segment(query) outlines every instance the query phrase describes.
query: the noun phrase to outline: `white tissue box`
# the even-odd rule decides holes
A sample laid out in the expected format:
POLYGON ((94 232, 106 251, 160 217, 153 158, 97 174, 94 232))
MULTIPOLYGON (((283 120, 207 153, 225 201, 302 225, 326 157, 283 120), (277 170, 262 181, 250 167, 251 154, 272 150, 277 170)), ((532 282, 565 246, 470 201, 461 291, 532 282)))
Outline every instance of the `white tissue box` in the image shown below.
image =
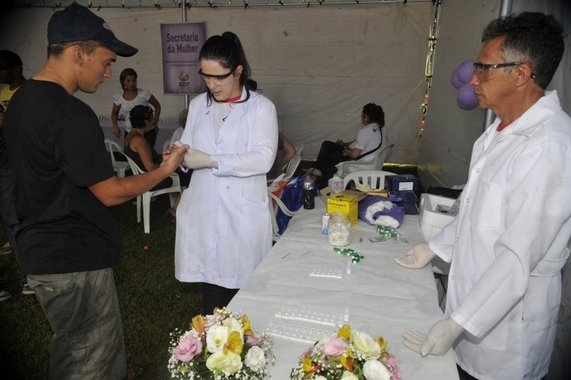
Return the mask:
POLYGON ((456 199, 426 193, 421 194, 419 216, 421 231, 425 240, 428 241, 455 217, 447 214, 450 207, 455 203, 456 199))

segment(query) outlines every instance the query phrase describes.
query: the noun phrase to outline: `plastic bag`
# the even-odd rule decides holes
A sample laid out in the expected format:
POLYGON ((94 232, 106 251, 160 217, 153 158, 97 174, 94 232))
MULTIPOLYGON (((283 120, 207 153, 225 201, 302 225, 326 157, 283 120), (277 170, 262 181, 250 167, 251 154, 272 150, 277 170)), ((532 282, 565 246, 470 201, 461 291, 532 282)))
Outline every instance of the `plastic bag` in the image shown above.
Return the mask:
MULTIPOLYGON (((280 199, 290 211, 297 211, 303 206, 303 189, 304 176, 293 177, 286 185, 281 194, 280 199)), ((279 228, 278 232, 281 236, 286 229, 291 217, 283 213, 279 207, 275 217, 279 228)))

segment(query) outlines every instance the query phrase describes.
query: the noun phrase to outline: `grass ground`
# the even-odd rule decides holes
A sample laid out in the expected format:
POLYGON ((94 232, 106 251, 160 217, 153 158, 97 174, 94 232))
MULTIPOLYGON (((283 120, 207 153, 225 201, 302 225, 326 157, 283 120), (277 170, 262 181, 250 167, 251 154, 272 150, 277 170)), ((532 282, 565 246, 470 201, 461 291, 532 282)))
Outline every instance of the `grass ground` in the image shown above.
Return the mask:
MULTIPOLYGON (((124 326, 126 347, 129 366, 140 366, 144 368, 142 379, 169 379, 166 367, 168 356, 169 334, 175 327, 186 328, 191 317, 200 312, 200 301, 198 289, 194 284, 181 284, 174 277, 174 249, 175 221, 167 212, 168 199, 166 195, 158 198, 151 206, 151 234, 144 234, 142 224, 137 224, 135 206, 130 202, 113 208, 116 220, 123 238, 123 255, 120 263, 115 269, 115 277, 124 326)), ((21 295, 19 284, 20 271, 13 255, 0 256, 0 271, 9 277, 0 284, 0 289, 8 290, 14 295, 11 299, 0 303, 0 370, 0 378, 13 380, 37 380, 47 378, 49 344, 51 335, 51 329, 35 297, 21 295)))

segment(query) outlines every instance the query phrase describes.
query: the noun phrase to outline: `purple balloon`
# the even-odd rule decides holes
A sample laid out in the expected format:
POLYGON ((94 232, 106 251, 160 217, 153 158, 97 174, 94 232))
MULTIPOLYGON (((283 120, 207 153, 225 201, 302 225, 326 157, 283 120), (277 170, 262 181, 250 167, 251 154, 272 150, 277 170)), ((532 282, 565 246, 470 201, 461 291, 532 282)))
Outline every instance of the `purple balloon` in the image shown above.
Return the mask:
POLYGON ((469 84, 466 84, 459 88, 457 96, 457 103, 460 108, 464 110, 470 110, 474 108, 478 105, 478 101, 476 96, 475 96, 473 87, 469 84))
POLYGON ((458 74, 458 69, 456 69, 452 74, 450 80, 450 82, 455 88, 459 89, 464 83, 459 79, 458 74))
POLYGON ((457 73, 458 79, 463 83, 461 84, 465 84, 469 82, 472 76, 473 72, 473 65, 474 61, 472 60, 467 60, 460 64, 457 69, 457 73))

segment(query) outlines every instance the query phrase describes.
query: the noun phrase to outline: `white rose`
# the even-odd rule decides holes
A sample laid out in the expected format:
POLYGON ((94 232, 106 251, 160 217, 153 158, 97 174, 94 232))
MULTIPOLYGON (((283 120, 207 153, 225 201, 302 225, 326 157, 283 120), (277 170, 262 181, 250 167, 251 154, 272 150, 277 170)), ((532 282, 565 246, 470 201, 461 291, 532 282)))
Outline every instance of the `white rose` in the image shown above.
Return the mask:
POLYGON ((344 371, 344 372, 340 380, 358 380, 358 377, 354 374, 352 372, 344 371))
POLYGON ((366 380, 390 380, 391 376, 390 372, 382 363, 377 360, 369 360, 364 363, 363 369, 363 373, 366 380))
POLYGON ((223 326, 213 326, 208 329, 206 338, 207 348, 209 352, 214 353, 220 351, 224 346, 227 341, 229 333, 227 327, 223 326))
POLYGON ((215 371, 222 372, 227 375, 231 375, 237 372, 242 369, 242 364, 240 356, 230 351, 224 353, 224 350, 219 350, 207 358, 206 364, 207 368, 214 372, 215 371))
POLYGON ((326 380, 328 379, 320 375, 316 377, 315 380, 326 380))
POLYGON ((379 358, 381 351, 379 346, 377 342, 367 334, 357 331, 353 331, 351 335, 352 344, 357 352, 363 356, 366 360, 379 358))
POLYGON ((222 323, 228 330, 228 334, 233 331, 238 331, 240 335, 240 338, 243 340, 244 331, 240 321, 234 318, 226 318, 222 323))
POLYGON ((246 365, 254 371, 258 372, 264 369, 266 365, 265 355, 263 349, 257 346, 255 346, 250 348, 245 357, 244 361, 246 365))

